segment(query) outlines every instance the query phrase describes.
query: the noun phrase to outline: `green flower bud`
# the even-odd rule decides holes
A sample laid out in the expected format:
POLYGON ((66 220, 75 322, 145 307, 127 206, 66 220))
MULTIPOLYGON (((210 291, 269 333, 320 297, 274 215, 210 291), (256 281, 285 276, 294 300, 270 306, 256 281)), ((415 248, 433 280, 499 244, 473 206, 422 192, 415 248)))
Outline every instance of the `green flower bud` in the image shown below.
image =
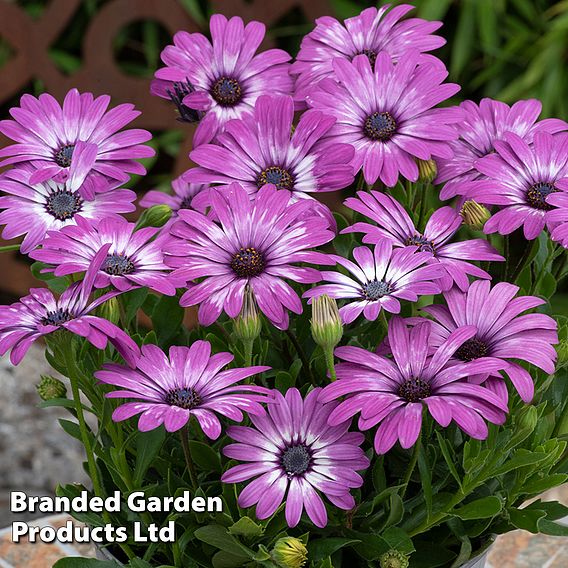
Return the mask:
POLYGON ((341 340, 343 333, 343 327, 336 301, 325 294, 313 299, 312 304, 312 311, 311 328, 313 339, 318 345, 324 349, 333 349, 341 340))
POLYGON ((461 208, 460 214, 463 219, 463 223, 476 230, 482 230, 486 222, 491 216, 491 214, 487 208, 473 200, 467 200, 461 208))
POLYGON ((136 229, 139 229, 147 227, 161 227, 165 225, 172 216, 172 210, 168 205, 160 204, 151 207, 145 210, 140 217, 136 225, 136 229))
POLYGON ((537 424, 538 418, 538 412, 536 407, 531 405, 527 405, 522 407, 516 416, 516 422, 518 426, 519 430, 526 430, 530 431, 534 430, 537 424))
POLYGON ((35 387, 41 399, 45 401, 60 398, 66 398, 66 387, 63 382, 53 377, 42 374, 40 383, 35 387))
POLYGON ((119 301, 117 297, 114 297, 109 299, 102 304, 97 308, 97 315, 115 324, 119 323, 120 317, 120 312, 119 301))
POLYGON ((252 289, 247 285, 245 289, 243 303, 240 314, 234 320, 234 331, 236 336, 243 342, 252 342, 261 334, 262 323, 252 289))
POLYGON ((409 562, 407 556, 396 550, 392 549, 380 556, 380 568, 406 568, 409 566, 409 562))
POLYGON ((283 537, 277 541, 271 553, 272 558, 277 565, 283 568, 301 568, 306 564, 308 555, 306 546, 298 539, 294 537, 283 537))
POLYGON ((417 159, 417 163, 419 172, 419 182, 431 183, 436 177, 438 172, 437 165, 434 159, 425 160, 417 159))

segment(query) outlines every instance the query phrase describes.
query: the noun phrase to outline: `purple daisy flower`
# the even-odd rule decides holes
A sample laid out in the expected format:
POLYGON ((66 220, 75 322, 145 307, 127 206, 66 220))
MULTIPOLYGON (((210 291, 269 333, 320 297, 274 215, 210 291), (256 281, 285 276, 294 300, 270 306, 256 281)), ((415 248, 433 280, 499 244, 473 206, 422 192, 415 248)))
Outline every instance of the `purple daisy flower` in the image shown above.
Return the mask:
POLYGON ((243 489, 238 498, 239 507, 244 508, 256 505, 256 516, 260 519, 271 517, 285 498, 285 515, 288 526, 294 527, 299 523, 304 507, 308 516, 317 527, 323 528, 327 523, 327 511, 320 492, 335 506, 345 510, 351 510, 356 504, 349 490, 363 485, 363 478, 355 472, 369 467, 369 461, 360 446, 365 438, 360 432, 349 432, 350 420, 331 426, 327 425, 327 420, 336 405, 318 403, 319 387, 310 391, 304 399, 296 388, 289 388, 285 397, 278 391, 274 391, 275 400, 268 403, 268 410, 250 417, 254 427, 231 426, 226 433, 238 443, 226 445, 222 452, 229 458, 247 462, 233 467, 224 473, 221 480, 226 483, 239 483, 255 478, 243 489))
POLYGON ((412 181, 417 181, 419 174, 416 158, 427 160, 440 157, 451 158, 452 152, 449 142, 457 138, 458 134, 453 124, 461 119, 462 111, 458 108, 433 108, 459 91, 458 84, 442 84, 448 74, 442 63, 420 63, 420 54, 414 50, 404 54, 396 65, 385 51, 378 53, 373 71, 368 57, 362 55, 356 56, 352 62, 344 59, 334 59, 333 64, 339 83, 332 79, 323 79, 307 97, 308 106, 338 119, 325 135, 326 144, 349 143, 356 150, 352 163, 355 173, 362 169, 365 180, 368 184, 373 184, 379 179, 388 186, 395 186, 400 175, 412 181))
POLYGON ((401 308, 400 299, 416 302, 419 295, 440 294, 440 283, 435 281, 446 274, 441 264, 427 264, 432 257, 430 252, 417 252, 417 247, 407 247, 394 249, 391 241, 383 239, 375 247, 373 252, 367 247, 358 247, 353 250, 353 255, 357 263, 336 255, 328 256, 349 271, 355 278, 351 278, 340 272, 322 271, 322 279, 331 283, 316 286, 304 293, 304 297, 313 298, 324 294, 337 299, 355 299, 340 308, 339 312, 345 324, 351 323, 362 313, 367 320, 376 320, 382 308, 392 313, 399 313, 401 308))
POLYGON ((392 8, 387 4, 378 9, 373 7, 364 10, 357 16, 347 19, 342 23, 334 18, 326 16, 317 19, 315 29, 304 37, 297 57, 291 68, 291 73, 296 76, 296 97, 299 102, 303 102, 308 94, 319 81, 325 78, 334 78, 334 69, 332 63, 335 58, 341 58, 349 61, 358 55, 366 55, 373 66, 379 53, 386 52, 396 63, 408 50, 417 50, 422 53, 439 48, 447 42, 441 37, 432 34, 442 26, 441 22, 424 20, 419 18, 409 18, 402 20, 414 7, 410 5, 401 5, 392 8))
POLYGON ((77 178, 71 175, 65 184, 50 180, 34 184, 29 181, 33 173, 33 168, 24 165, 8 171, 0 176, 0 190, 7 194, 0 197, 0 225, 5 225, 1 236, 7 240, 25 235, 20 248, 22 253, 27 254, 41 243, 49 230, 58 230, 65 226, 75 224, 79 215, 94 222, 105 218, 120 219, 120 214, 135 211, 133 202, 137 196, 133 191, 124 189, 114 189, 108 192, 95 194, 92 201, 84 200, 80 190, 91 183, 89 179, 85 180, 82 185, 78 185, 77 178))
POLYGON ((552 192, 546 199, 547 204, 553 208, 547 213, 547 221, 552 225, 551 238, 555 241, 559 241, 564 248, 568 248, 568 192, 552 192))
POLYGON ((223 129, 228 120, 251 114, 257 98, 261 93, 292 94, 293 82, 289 74, 289 54, 279 49, 273 49, 254 55, 265 36, 265 25, 254 20, 245 26, 240 16, 228 19, 220 14, 215 14, 210 19, 211 43, 203 34, 180 31, 174 35, 174 46, 167 46, 163 51, 161 57, 166 66, 154 73, 158 82, 153 85, 153 92, 165 98, 170 98, 178 107, 182 118, 192 110, 204 113, 195 133, 193 141, 195 146, 212 141, 223 129), (179 99, 183 105, 180 110, 179 99))
POLYGON ((354 346, 343 346, 335 350, 336 356, 346 362, 336 365, 337 381, 325 387, 319 398, 320 402, 328 402, 347 395, 346 399, 335 408, 327 421, 331 425, 339 424, 360 412, 359 427, 363 432, 379 424, 374 442, 377 453, 386 454, 398 440, 404 449, 414 445, 420 434, 424 405, 438 424, 446 428, 452 420, 467 434, 476 439, 486 439, 488 432, 484 419, 496 424, 504 424, 508 404, 489 389, 463 380, 477 373, 498 371, 507 364, 490 357, 455 365, 447 365, 453 353, 477 332, 475 326, 466 326, 455 329, 430 357, 431 323, 426 320, 408 329, 401 317, 395 316, 389 322, 388 337, 393 359, 378 355, 354 346))
POLYGON ((550 230, 554 230, 554 224, 547 219, 547 214, 552 208, 546 198, 551 194, 558 191, 568 191, 568 133, 553 134, 538 131, 534 136, 533 144, 529 146, 526 141, 511 133, 506 133, 504 137, 505 141, 495 141, 495 153, 482 158, 475 162, 475 168, 487 178, 482 180, 471 182, 467 189, 467 197, 485 205, 497 205, 501 208, 485 223, 484 230, 488 234, 496 232, 506 236, 522 226, 524 235, 527 240, 535 239, 547 225, 550 230))
POLYGON ((535 99, 519 101, 510 107, 505 103, 484 97, 478 105, 471 101, 464 101, 459 105, 464 114, 459 130, 460 138, 450 143, 454 153, 453 158, 437 160, 438 176, 435 183, 446 183, 439 194, 441 199, 449 199, 463 192, 469 182, 483 178, 483 176, 475 167, 476 161, 482 157, 491 154, 495 151, 495 140, 502 140, 506 132, 512 132, 530 144, 536 132, 546 132, 553 133, 568 129, 568 125, 564 121, 557 119, 548 119, 537 121, 542 109, 542 103, 535 99))
MULTIPOLYGON (((295 197, 309 197, 308 193, 337 190, 350 185, 354 178, 352 168, 349 164, 353 157, 353 149, 349 144, 330 144, 324 152, 320 140, 331 128, 336 120, 317 111, 309 111, 303 114, 294 130, 293 128, 294 108, 292 97, 262 95, 256 102, 253 116, 229 122, 224 133, 218 137, 218 145, 204 144, 192 151, 189 157, 201 167, 189 169, 184 175, 187 181, 195 183, 210 183, 226 185, 237 181, 251 196, 266 184, 274 184, 277 188, 292 191, 295 197)), ((199 202, 208 192, 202 192, 194 202, 199 202)), ((314 205, 324 208, 323 204, 313 201, 314 205)))
POLYGON ((139 349, 135 342, 122 330, 111 322, 91 314, 95 309, 109 299, 116 296, 118 292, 107 293, 90 302, 89 297, 93 288, 95 277, 106 257, 109 245, 105 245, 98 253, 87 271, 83 281, 74 283, 57 299, 50 290, 43 288, 31 289, 30 294, 14 304, 0 307, 0 355, 4 355, 11 348, 10 360, 15 365, 19 364, 32 343, 42 337, 58 330, 65 329, 86 339, 98 349, 105 349, 109 341, 117 350, 129 365, 134 366, 139 354, 139 349))
POLYGON ((166 263, 176 269, 173 274, 174 278, 189 282, 202 277, 200 283, 191 283, 179 302, 183 307, 200 304, 198 312, 199 322, 203 325, 209 325, 217 320, 223 310, 232 319, 240 313, 246 285, 250 286, 260 309, 275 326, 285 330, 288 325, 288 310, 298 313, 302 312, 302 301, 284 278, 303 283, 314 283, 321 279, 321 273, 314 268, 294 266, 299 262, 325 262, 325 255, 309 250, 329 242, 334 236, 325 219, 308 214, 311 204, 305 200, 292 203, 291 193, 268 185, 261 187, 253 203, 243 188, 237 184, 232 184, 228 191, 211 191, 212 212, 218 223, 199 212, 191 210, 179 210, 179 220, 170 228, 174 239, 165 245, 166 263))
POLYGON ((94 285, 97 289, 112 286, 122 292, 142 286, 170 296, 175 294, 176 289, 169 276, 170 270, 164 263, 163 244, 169 237, 167 233, 153 239, 161 230, 152 226, 135 231, 135 223, 129 223, 125 218, 106 218, 95 224, 77 215, 75 220, 77 225, 69 225, 57 231, 50 231, 41 248, 31 252, 29 256, 50 265, 45 271, 53 271, 57 277, 86 271, 99 251, 105 243, 111 245, 106 257, 97 274, 94 285))
POLYGON ((147 208, 157 205, 168 205, 172 210, 173 214, 172 218, 177 217, 177 212, 181 209, 192 209, 192 199, 202 191, 208 188, 208 185, 200 184, 188 183, 180 176, 172 181, 171 184, 173 190, 173 194, 166 193, 162 191, 156 190, 148 191, 140 201, 141 206, 147 208))
POLYGON ((70 177, 75 179, 85 198, 93 199, 94 192, 108 189, 104 176, 123 183, 129 179, 129 174, 146 174, 145 168, 135 160, 154 156, 153 148, 142 144, 152 138, 150 132, 140 129, 120 130, 141 114, 130 104, 122 104, 106 112, 111 98, 106 94, 95 99, 91 93, 80 94, 75 88, 67 93, 62 107, 50 94, 41 94, 38 99, 27 94, 21 98, 20 105, 9 110, 14 120, 0 120, 0 132, 17 143, 0 149, 0 167, 17 163, 32 163, 36 169, 30 180, 31 186, 52 179, 61 182, 70 177), (103 174, 94 178, 95 184, 82 185, 83 179, 92 172, 103 174))
POLYGON ((375 191, 357 193, 358 198, 349 198, 344 202, 347 207, 364 215, 378 224, 359 222, 341 231, 345 233, 354 232, 365 232, 363 243, 376 243, 383 239, 390 240, 396 247, 418 246, 419 250, 431 252, 433 256, 430 263, 440 262, 448 274, 441 279, 442 290, 449 289, 454 281, 461 289, 466 290, 469 284, 468 274, 477 278, 492 279, 488 273, 468 261, 504 261, 503 257, 484 239, 474 239, 458 242, 449 242, 459 229, 462 223, 462 219, 458 211, 450 207, 442 207, 433 213, 427 223, 423 233, 418 232, 410 217, 401 204, 389 195, 375 191))
POLYGON ((172 346, 169 351, 169 358, 157 345, 147 344, 142 346, 142 354, 133 370, 117 364, 105 364, 102 370, 96 372, 95 377, 101 382, 122 388, 105 395, 110 398, 136 399, 119 406, 112 415, 113 420, 118 422, 139 414, 138 430, 149 431, 163 424, 168 432, 177 431, 185 425, 192 416, 196 418, 206 436, 213 440, 219 438, 222 428, 217 414, 239 422, 243 420, 243 411, 252 415, 264 412, 260 403, 267 400, 266 394, 271 393, 269 389, 253 385, 238 385, 242 380, 269 369, 266 365, 220 370, 235 359, 231 353, 223 352, 211 355, 211 343, 199 340, 193 343, 190 347, 172 346))
MULTIPOLYGON (((546 314, 536 313, 520 315, 527 310, 546 303, 543 299, 532 296, 516 296, 519 290, 517 286, 504 282, 498 283, 491 288, 489 281, 474 281, 466 293, 454 288, 444 294, 447 306, 433 305, 422 309, 434 317, 430 342, 436 348, 443 344, 454 331, 461 326, 475 325, 478 331, 455 351, 453 358, 462 362, 475 361, 485 357, 502 359, 505 363, 504 369, 524 402, 530 402, 534 394, 534 385, 530 373, 516 361, 524 361, 536 366, 549 374, 554 373, 557 354, 552 344, 558 343, 557 326, 555 320, 546 314)), ((506 398, 507 390, 501 380, 491 382, 502 398, 506 398)), ((487 370, 481 369, 479 375, 471 378, 478 383, 482 383, 492 376, 487 370)))

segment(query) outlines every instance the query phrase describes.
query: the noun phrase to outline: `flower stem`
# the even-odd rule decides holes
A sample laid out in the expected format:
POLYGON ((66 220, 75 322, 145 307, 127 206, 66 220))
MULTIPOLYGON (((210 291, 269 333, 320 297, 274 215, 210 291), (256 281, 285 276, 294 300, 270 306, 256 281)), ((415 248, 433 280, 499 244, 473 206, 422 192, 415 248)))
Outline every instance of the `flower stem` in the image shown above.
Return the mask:
POLYGON ((198 488, 197 477, 195 470, 195 467, 191 455, 189 445, 189 432, 188 423, 179 430, 182 447, 191 482, 192 487, 195 492, 198 488))
POLYGON ((530 257, 533 248, 530 244, 524 248, 523 253, 516 266, 509 280, 511 283, 515 283, 516 280, 522 271, 526 263, 530 257))
POLYGON ((421 436, 419 436, 414 446, 412 454, 403 478, 402 488, 400 495, 401 499, 403 499, 405 494, 413 472, 416 466, 418 459, 419 454, 421 447, 421 436))
POLYGON ((330 377, 332 382, 337 380, 337 377, 335 369, 334 360, 334 347, 323 348, 327 368, 330 374, 330 377))
POLYGON ((20 249, 20 244, 16 244, 12 245, 8 245, 0 247, 0 253, 7 252, 16 251, 20 249))
POLYGON ((243 343, 245 354, 245 366, 248 367, 252 366, 254 340, 245 340, 247 341, 243 341, 243 343))
POLYGON ((426 211, 426 190, 428 184, 424 183, 420 183, 420 204, 419 217, 417 226, 419 231, 423 231, 423 224, 424 218, 426 211))
MULTIPOLYGON (((78 383, 78 373, 74 356, 73 341, 66 337, 66 341, 61 342, 61 347, 69 380, 71 385, 73 398, 75 405, 75 411, 77 416, 82 442, 85 448, 89 472, 93 485, 93 489, 96 496, 102 497, 103 495, 93 451, 89 437, 88 428, 84 417, 83 408, 80 397, 80 391, 78 383)), ((104 517, 106 512, 102 512, 104 517)))
MULTIPOLYGON (((59 344, 62 352, 66 370, 71 386, 76 415, 78 420, 82 443, 86 452, 89 475, 92 481, 94 495, 98 497, 104 498, 104 495, 89 435, 88 427, 85 420, 82 403, 80 398, 79 379, 80 371, 76 364, 73 338, 64 337, 59 344)), ((125 543, 119 543, 122 549, 130 559, 135 557, 135 555, 129 546, 125 543)), ((111 517, 104 508, 102 512, 103 521, 107 524, 111 524, 111 517)))
POLYGON ((309 377, 311 383, 315 386, 317 386, 316 381, 305 353, 302 347, 294 333, 288 328, 285 332, 288 337, 292 343, 309 377))

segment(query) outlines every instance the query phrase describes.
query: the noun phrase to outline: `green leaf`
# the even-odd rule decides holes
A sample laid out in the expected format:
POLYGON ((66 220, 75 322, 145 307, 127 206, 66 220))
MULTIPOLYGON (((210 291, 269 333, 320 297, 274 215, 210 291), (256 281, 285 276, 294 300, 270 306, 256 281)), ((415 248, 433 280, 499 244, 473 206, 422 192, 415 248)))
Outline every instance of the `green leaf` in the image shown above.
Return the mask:
POLYGON ((402 520, 404 513, 404 507, 402 499, 398 493, 391 493, 389 501, 389 513, 387 518, 384 524, 384 528, 394 525, 398 524, 402 520))
POLYGON ((545 518, 541 518, 538 522, 538 526, 539 532, 545 534, 553 536, 568 536, 568 526, 557 523, 550 521, 545 518))
POLYGON ((277 371, 275 379, 275 388, 281 392, 285 393, 288 389, 294 387, 296 380, 289 372, 285 371, 277 371))
POLYGON ((463 520, 483 519, 495 516, 501 511, 502 505, 502 500, 495 496, 489 496, 471 502, 459 508, 452 511, 452 514, 463 520))
POLYGON ((119 562, 98 560, 93 558, 71 557, 67 557, 59 560, 53 564, 53 568, 116 568, 120 566, 119 562))
POLYGON ((456 556, 456 554, 445 548, 440 543, 430 542, 415 542, 416 551, 410 558, 410 568, 436 568, 442 566, 447 566, 456 556))
POLYGON ((539 519, 546 517, 546 512, 541 510, 532 510, 528 508, 520 509, 510 508, 507 510, 511 524, 518 528, 534 533, 539 533, 538 525, 539 519))
POLYGON ((553 474, 540 479, 533 479, 523 485, 521 492, 527 494, 540 494, 550 489, 563 484, 568 480, 568 474, 553 474))
POLYGON ((124 309, 126 324, 130 323, 138 311, 142 306, 148 295, 148 288, 141 288, 132 290, 120 295, 119 300, 124 307, 124 309))
POLYGON ((407 532, 402 529, 395 527, 390 527, 380 535, 389 544, 391 548, 399 551, 405 554, 411 554, 415 549, 411 539, 408 535, 407 532))
POLYGON ((41 262, 34 262, 30 269, 33 276, 37 279, 46 282, 49 289, 56 293, 60 294, 66 290, 72 282, 69 276, 57 277, 51 272, 42 272, 42 270, 46 268, 47 265, 41 262))
POLYGON ((239 536, 251 539, 261 537, 264 532, 264 527, 254 522, 251 518, 247 517, 242 517, 235 523, 228 528, 229 533, 235 536, 239 536))
POLYGON ((439 431, 436 431, 436 434, 440 448, 442 454, 450 472, 460 487, 461 489, 462 483, 461 478, 458 473, 454 463, 454 460, 451 455, 446 441, 439 431))
POLYGON ((141 485, 145 475, 150 465, 160 450, 165 439, 165 432, 164 428, 157 428, 147 432, 138 432, 136 439, 137 452, 136 455, 136 463, 134 471, 134 482, 137 487, 141 485))
POLYGON ((361 542, 360 540, 336 537, 326 538, 321 538, 309 541, 308 546, 309 558, 311 562, 318 562, 333 554, 340 549, 353 544, 357 544, 361 542))
POLYGON ((254 556, 254 552, 250 549, 239 542, 236 538, 229 534, 226 528, 219 525, 208 525, 197 529, 196 529, 194 534, 196 538, 216 548, 237 556, 247 556, 252 559, 254 556))
POLYGON ((222 467, 219 455, 211 446, 202 442, 194 440, 190 440, 189 445, 191 456, 195 463, 203 470, 209 472, 213 471, 220 472, 222 471, 222 467))
POLYGON ((226 552, 221 550, 214 555, 212 559, 212 564, 214 568, 238 568, 250 562, 250 558, 245 555, 237 555, 226 552))
POLYGON ((496 476, 501 475, 522 467, 536 464, 546 459, 547 455, 543 452, 530 452, 527 450, 518 450, 511 459, 507 460, 503 465, 492 472, 492 476, 496 476))
POLYGON ((151 317, 157 337, 160 339, 160 344, 164 345, 178 333, 182 325, 184 314, 184 309, 179 306, 179 299, 175 296, 162 296, 155 306, 151 317))

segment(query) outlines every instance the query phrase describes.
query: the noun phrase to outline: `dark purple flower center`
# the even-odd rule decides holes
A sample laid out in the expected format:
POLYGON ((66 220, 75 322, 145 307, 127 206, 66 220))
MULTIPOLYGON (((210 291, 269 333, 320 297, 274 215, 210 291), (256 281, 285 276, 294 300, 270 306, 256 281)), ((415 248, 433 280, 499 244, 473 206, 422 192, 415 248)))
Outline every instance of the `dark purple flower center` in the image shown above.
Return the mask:
POLYGON ((388 283, 384 281, 379 281, 375 280, 362 285, 362 293, 365 299, 371 301, 375 301, 392 292, 392 286, 388 283))
POLYGON ((62 308, 52 311, 47 312, 46 316, 41 319, 42 325, 50 325, 59 326, 73 319, 73 317, 69 311, 62 308))
POLYGON ((173 89, 166 89, 166 91, 172 101, 175 105, 179 114, 178 119, 179 121, 191 123, 199 122, 203 116, 203 112, 192 109, 183 104, 184 97, 195 91, 193 86, 187 78, 184 82, 173 82, 173 89))
POLYGON ((488 354, 489 349, 486 343, 474 337, 474 338, 468 340, 459 347, 454 354, 454 357, 466 362, 472 361, 485 356, 488 354))
POLYGON ((433 254, 435 253, 435 245, 433 241, 427 239, 421 235, 417 234, 412 237, 407 238, 405 242, 405 246, 418 246, 420 252, 429 252, 433 254))
POLYGON ((370 63, 372 69, 374 69, 375 64, 377 56, 376 52, 370 49, 364 49, 359 52, 355 55, 366 55, 370 63))
POLYGON ((279 189, 293 190, 294 181, 288 170, 278 166, 270 166, 262 171, 257 178, 257 187, 261 188, 263 186, 267 184, 273 184, 279 189))
POLYGON ((108 254, 101 268, 105 272, 110 275, 123 275, 132 273, 135 269, 135 266, 128 256, 116 253, 108 254))
POLYGON ((191 209, 191 207, 192 197, 188 196, 181 200, 179 207, 179 209, 191 209))
POLYGON ((167 392, 164 400, 168 405, 180 407, 180 408, 189 410, 195 408, 200 405, 202 401, 201 398, 197 392, 190 388, 175 388, 177 389, 172 389, 167 392))
POLYGON ((379 141, 387 141, 391 139, 396 130, 396 122, 390 113, 386 112, 375 112, 367 117, 365 121, 363 130, 365 135, 372 140, 379 141))
POLYGON ((264 255, 251 246, 246 248, 241 248, 238 252, 234 254, 230 264, 231 267, 237 276, 244 278, 254 277, 259 275, 263 272, 265 265, 264 255))
POLYGON ((528 205, 539 210, 548 211, 553 208, 546 202, 546 198, 552 193, 556 192, 557 190, 553 183, 539 182, 530 187, 526 194, 526 198, 528 205))
POLYGON ((71 166, 72 158, 75 147, 73 144, 69 144, 62 147, 55 153, 54 157, 55 161, 59 166, 63 168, 67 168, 71 166))
POLYGON ((410 378, 400 385, 398 395, 405 400, 412 403, 417 402, 431 395, 431 387, 429 383, 419 378, 410 378))
POLYGON ((303 443, 288 447, 282 454, 281 459, 282 466, 289 477, 291 477, 305 473, 309 468, 311 461, 311 454, 307 447, 303 443))
POLYGON ((211 94, 215 101, 222 106, 234 106, 242 99, 242 88, 237 80, 233 78, 222 77, 213 84, 211 90, 211 94))
POLYGON ((83 202, 78 193, 73 193, 67 190, 63 189, 52 193, 47 198, 45 206, 47 212, 60 221, 64 221, 73 218, 76 213, 80 211, 83 202))

